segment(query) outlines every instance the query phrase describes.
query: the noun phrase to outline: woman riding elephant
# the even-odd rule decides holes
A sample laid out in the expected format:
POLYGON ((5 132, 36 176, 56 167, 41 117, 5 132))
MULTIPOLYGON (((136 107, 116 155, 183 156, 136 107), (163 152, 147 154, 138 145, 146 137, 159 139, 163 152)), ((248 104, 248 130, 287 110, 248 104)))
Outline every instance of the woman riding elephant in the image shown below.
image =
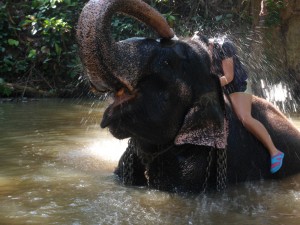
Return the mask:
POLYGON ((209 39, 209 50, 212 56, 212 69, 213 73, 218 74, 220 78, 220 83, 229 97, 235 113, 246 129, 254 135, 259 140, 260 140, 267 149, 271 157, 271 167, 270 169, 271 173, 275 173, 281 168, 284 155, 284 153, 278 150, 275 146, 268 132, 262 123, 252 117, 251 113, 252 101, 252 94, 244 92, 247 90, 247 80, 248 76, 246 71, 240 61, 237 55, 236 49, 232 42, 225 37, 220 38, 215 38, 209 39))

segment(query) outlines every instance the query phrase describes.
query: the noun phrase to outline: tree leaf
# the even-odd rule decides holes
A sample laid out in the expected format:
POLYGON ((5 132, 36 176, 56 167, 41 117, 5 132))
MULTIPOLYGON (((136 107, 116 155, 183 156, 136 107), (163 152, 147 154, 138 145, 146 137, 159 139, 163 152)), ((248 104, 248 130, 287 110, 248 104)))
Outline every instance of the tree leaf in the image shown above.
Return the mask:
POLYGON ((36 54, 36 50, 35 49, 31 49, 28 55, 28 58, 32 58, 30 59, 35 58, 36 54))
POLYGON ((218 15, 220 16, 216 16, 215 18, 218 23, 221 19, 222 21, 223 15, 218 15))
POLYGON ((59 55, 60 57, 62 49, 61 48, 56 42, 55 45, 55 50, 58 56, 59 55))
POLYGON ((19 45, 19 41, 18 41, 14 39, 8 39, 8 44, 11 46, 16 46, 17 47, 19 45))

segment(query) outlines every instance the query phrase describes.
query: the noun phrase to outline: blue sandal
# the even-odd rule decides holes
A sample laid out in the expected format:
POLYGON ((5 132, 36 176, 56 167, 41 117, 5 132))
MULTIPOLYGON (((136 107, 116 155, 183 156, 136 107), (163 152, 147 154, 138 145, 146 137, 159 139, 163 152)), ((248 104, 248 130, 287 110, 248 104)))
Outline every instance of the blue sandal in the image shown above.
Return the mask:
POLYGON ((281 168, 284 156, 284 153, 279 151, 279 153, 275 155, 271 158, 271 167, 270 171, 271 173, 275 173, 281 168))

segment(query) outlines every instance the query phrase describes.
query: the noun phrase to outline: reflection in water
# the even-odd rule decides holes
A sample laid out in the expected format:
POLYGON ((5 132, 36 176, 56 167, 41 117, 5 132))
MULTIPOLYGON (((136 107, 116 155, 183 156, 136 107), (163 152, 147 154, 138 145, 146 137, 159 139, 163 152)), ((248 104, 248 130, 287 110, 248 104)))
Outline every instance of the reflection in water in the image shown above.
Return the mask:
MULTIPOLYGON (((240 224, 300 224, 300 197, 299 176, 292 177, 278 182, 266 181, 247 183, 231 187, 224 193, 211 193, 196 196, 172 194, 139 187, 124 187, 117 181, 112 172, 127 144, 127 140, 119 141, 111 137, 108 131, 99 129, 99 124, 103 111, 103 104, 85 101, 42 100, 37 102, 0 104, 0 113, 0 224, 121 224, 240 224)), ((300 128, 300 120, 295 118, 294 123, 300 128)))

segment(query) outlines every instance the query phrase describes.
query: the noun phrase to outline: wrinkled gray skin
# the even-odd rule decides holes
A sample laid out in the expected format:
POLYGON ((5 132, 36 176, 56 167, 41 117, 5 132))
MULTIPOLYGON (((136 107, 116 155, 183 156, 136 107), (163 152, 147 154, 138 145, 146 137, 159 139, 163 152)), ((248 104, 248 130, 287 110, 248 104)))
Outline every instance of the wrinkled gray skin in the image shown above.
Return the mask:
POLYGON ((158 34, 162 37, 168 38, 172 38, 174 34, 160 14, 145 3, 141 1, 129 0, 112 0, 108 1, 96 0, 91 0, 85 6, 80 16, 78 24, 77 37, 79 43, 82 61, 91 82, 98 90, 103 92, 117 89, 123 86, 131 90, 136 86, 137 76, 141 73, 141 69, 145 66, 144 63, 149 56, 149 52, 153 51, 153 46, 136 41, 132 42, 112 42, 110 34, 110 25, 112 16, 117 12, 121 12, 130 15, 134 15, 134 17, 144 22, 157 30, 158 34))
POLYGON ((227 146, 227 163, 226 178, 229 183, 234 183, 265 178, 281 178, 300 172, 300 133, 287 119, 286 117, 266 101, 257 97, 253 97, 253 116, 261 121, 269 131, 277 147, 285 153, 283 168, 276 174, 270 174, 270 157, 267 151, 242 125, 234 114, 228 101, 224 101, 223 93, 218 78, 210 73, 210 59, 205 45, 201 40, 201 36, 196 36, 192 39, 183 41, 177 40, 170 40, 174 34, 162 16, 156 11, 140 0, 95 0, 89 2, 84 8, 79 19, 77 36, 80 47, 80 55, 88 77, 94 87, 101 92, 113 92, 115 97, 113 103, 106 109, 101 124, 102 128, 108 127, 111 133, 118 139, 131 138, 129 145, 119 162, 116 173, 124 184, 133 185, 147 185, 157 189, 170 191, 201 192, 206 185, 210 188, 215 188, 217 183, 218 152, 227 146), (157 40, 136 38, 118 42, 112 40, 110 34, 110 24, 112 15, 117 12, 125 13, 140 20, 154 29, 161 39, 157 40), (225 111, 228 124, 228 136, 225 131, 224 118, 225 111))

